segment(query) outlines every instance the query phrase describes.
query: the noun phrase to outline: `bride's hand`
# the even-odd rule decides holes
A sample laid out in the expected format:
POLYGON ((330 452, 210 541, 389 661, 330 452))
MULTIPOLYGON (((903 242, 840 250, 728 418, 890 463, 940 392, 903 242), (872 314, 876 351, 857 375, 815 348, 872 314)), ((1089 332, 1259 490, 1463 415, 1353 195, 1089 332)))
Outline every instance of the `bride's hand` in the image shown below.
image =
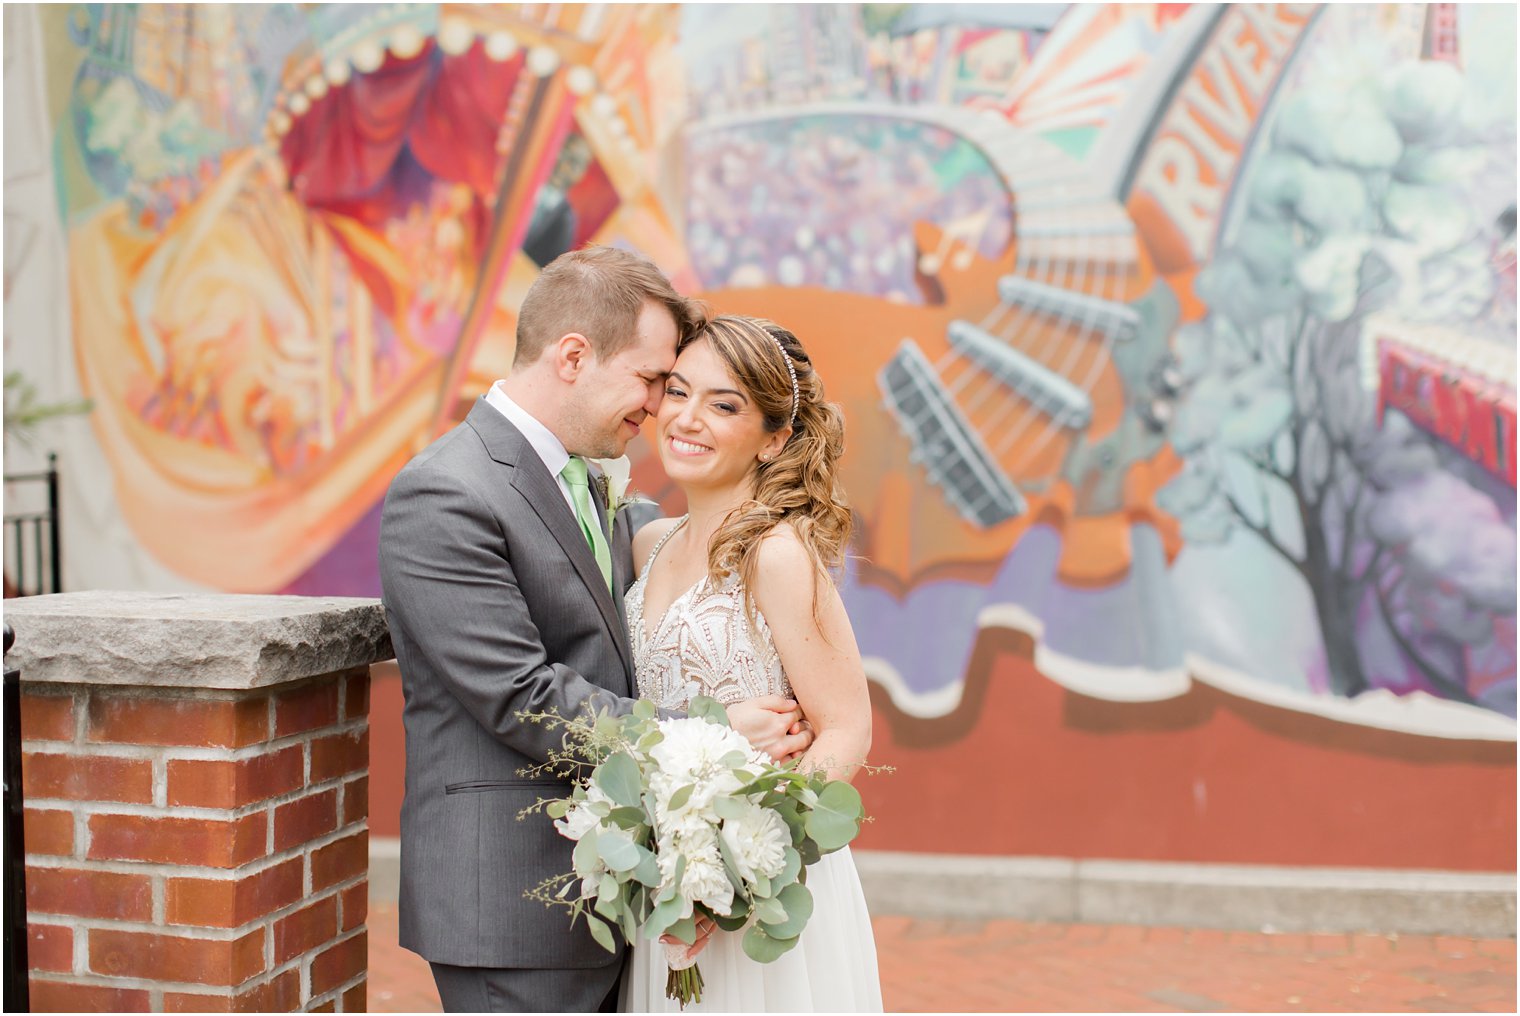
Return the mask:
POLYGON ((793 699, 772 695, 734 703, 726 708, 731 727, 744 736, 755 748, 768 754, 778 762, 782 762, 807 750, 814 738, 813 732, 803 719, 798 703, 793 699))
MULTIPOLYGON (((788 735, 796 735, 806 732, 810 735, 810 741, 813 734, 811 723, 807 719, 803 718, 793 723, 788 730, 788 735)), ((776 760, 781 764, 787 764, 801 758, 806 752, 806 748, 792 752, 783 758, 776 760)))
POLYGON ((677 937, 667 934, 660 937, 661 944, 672 947, 679 947, 684 949, 684 956, 688 963, 694 962, 700 953, 704 950, 717 928, 715 921, 708 915, 698 913, 695 920, 696 934, 694 941, 689 947, 677 937))

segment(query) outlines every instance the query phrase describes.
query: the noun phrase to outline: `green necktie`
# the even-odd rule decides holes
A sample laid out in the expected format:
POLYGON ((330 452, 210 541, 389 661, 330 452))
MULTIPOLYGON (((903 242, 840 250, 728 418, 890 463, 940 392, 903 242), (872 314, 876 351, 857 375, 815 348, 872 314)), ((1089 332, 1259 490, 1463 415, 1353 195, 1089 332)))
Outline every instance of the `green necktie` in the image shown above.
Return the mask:
POLYGON ((560 474, 569 487, 579 523, 594 555, 597 564, 610 592, 612 583, 610 549, 592 501, 587 466, 582 458, 572 456, 563 468, 560 474))

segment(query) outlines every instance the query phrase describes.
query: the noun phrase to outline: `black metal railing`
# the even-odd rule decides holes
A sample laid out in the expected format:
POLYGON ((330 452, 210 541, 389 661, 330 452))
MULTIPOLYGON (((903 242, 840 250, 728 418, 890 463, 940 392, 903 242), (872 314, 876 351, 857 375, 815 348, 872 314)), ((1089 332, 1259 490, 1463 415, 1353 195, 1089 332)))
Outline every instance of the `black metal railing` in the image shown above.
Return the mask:
MULTIPOLYGON (((20 715, 20 672, 6 665, 3 674, 3 766, 5 821, 3 834, 4 894, 4 921, 3 1002, 5 1012, 29 1012, 28 931, 25 882, 24 801, 21 780, 22 737, 20 715)), ((14 631, 6 622, 3 637, 4 652, 8 654, 14 640, 14 631)))
POLYGON ((6 475, 4 481, 8 501, 14 486, 29 484, 43 484, 46 492, 45 508, 6 513, 3 517, 5 556, 9 565, 7 577, 16 594, 20 596, 62 592, 62 582, 58 471, 56 454, 49 452, 47 469, 41 472, 6 475))

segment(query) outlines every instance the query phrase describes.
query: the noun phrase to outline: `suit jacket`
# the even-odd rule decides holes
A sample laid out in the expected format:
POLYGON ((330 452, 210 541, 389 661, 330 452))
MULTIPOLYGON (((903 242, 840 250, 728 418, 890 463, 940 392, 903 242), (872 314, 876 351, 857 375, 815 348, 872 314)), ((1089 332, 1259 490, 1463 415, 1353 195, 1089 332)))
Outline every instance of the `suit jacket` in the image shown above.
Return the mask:
POLYGON ((523 435, 482 398, 464 421, 415 457, 393 480, 384 503, 379 544, 384 606, 403 682, 407 773, 401 820, 400 943, 430 961, 467 967, 598 968, 621 959, 597 946, 581 920, 572 928, 566 911, 526 899, 523 891, 571 868, 571 845, 541 812, 518 820, 519 811, 541 797, 565 796, 568 783, 522 777, 519 770, 543 761, 562 735, 516 719, 518 710, 574 715, 586 707, 627 713, 636 693, 621 600, 633 577, 627 521, 619 518, 611 537, 614 591, 610 593, 572 511, 557 484, 523 435))

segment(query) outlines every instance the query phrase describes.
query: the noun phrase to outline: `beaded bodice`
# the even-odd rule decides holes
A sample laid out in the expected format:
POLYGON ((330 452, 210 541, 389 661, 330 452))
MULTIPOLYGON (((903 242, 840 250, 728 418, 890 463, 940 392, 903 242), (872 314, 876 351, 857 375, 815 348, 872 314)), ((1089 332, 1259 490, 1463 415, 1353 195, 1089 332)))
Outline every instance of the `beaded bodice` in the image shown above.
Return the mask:
POLYGON ((744 589, 735 575, 718 585, 706 575, 674 600, 650 630, 645 626, 644 598, 649 572, 664 545, 685 523, 684 518, 656 543, 638 578, 625 596, 625 612, 630 634, 639 696, 667 709, 684 710, 694 695, 707 695, 726 705, 765 695, 792 695, 765 619, 756 610, 753 628, 746 618, 744 589))

